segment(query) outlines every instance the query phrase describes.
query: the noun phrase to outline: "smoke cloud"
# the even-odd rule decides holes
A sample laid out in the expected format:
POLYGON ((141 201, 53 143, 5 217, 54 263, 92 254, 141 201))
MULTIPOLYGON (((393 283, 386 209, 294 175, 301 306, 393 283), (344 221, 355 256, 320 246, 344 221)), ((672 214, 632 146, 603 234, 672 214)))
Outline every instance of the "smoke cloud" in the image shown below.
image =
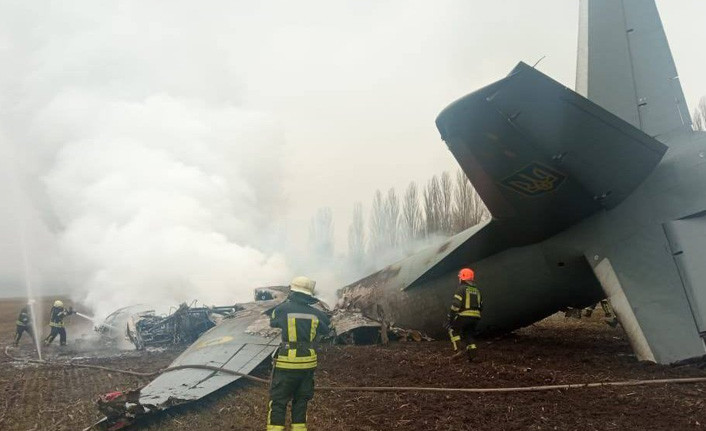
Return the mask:
MULTIPOLYGON (((3 58, 15 58, 0 81, 3 101, 1 129, 4 133, 3 152, 13 153, 4 159, 12 166, 12 191, 32 203, 26 208, 11 204, 2 208, 14 225, 8 230, 23 228, 32 240, 32 274, 43 274, 42 293, 66 292, 101 317, 120 307, 140 303, 163 307, 196 299, 209 305, 251 300, 254 287, 285 281, 293 274, 277 245, 284 239, 278 209, 285 206, 281 157, 285 133, 276 117, 243 104, 236 70, 229 74, 231 58, 213 44, 213 36, 199 39, 179 30, 195 26, 205 31, 208 26, 192 23, 184 9, 161 16, 149 7, 80 5, 63 8, 53 4, 42 10, 20 2, 4 8, 15 20, 2 19, 8 30, 0 36, 3 58), (38 242, 38 233, 49 232, 38 242)), ((18 242, 10 247, 17 255, 22 245, 18 242)))
POLYGON ((82 131, 61 146, 51 168, 43 178, 51 206, 61 228, 57 237, 65 273, 75 295, 102 316, 119 306, 137 303, 158 304, 195 299, 212 303, 231 303, 250 299, 253 287, 272 283, 272 274, 289 274, 284 257, 276 253, 267 253, 260 238, 268 224, 263 222, 280 195, 278 178, 263 178, 260 172, 277 171, 278 154, 282 141, 273 122, 267 116, 228 106, 210 106, 199 102, 162 95, 152 96, 143 101, 108 101, 88 95, 68 94, 57 98, 41 115, 48 119, 60 117, 64 128, 82 131))
MULTIPOLYGON (((543 0, 542 9, 553 13, 536 14, 537 4, 520 0, 493 2, 400 0, 331 2, 326 0, 246 2, 241 1, 101 2, 82 0, 70 2, 4 0, 0 8, 0 196, 19 196, 0 201, 0 295, 21 295, 21 226, 25 226, 32 283, 44 293, 69 292, 101 313, 132 303, 158 301, 165 303, 195 299, 210 303, 247 299, 256 285, 282 283, 301 273, 317 278, 321 292, 330 292, 351 278, 344 251, 353 201, 369 202, 376 189, 402 191, 411 180, 421 182, 457 165, 439 138, 433 118, 451 101, 505 75, 520 60, 532 63, 546 55, 540 69, 570 87, 574 82, 577 5, 563 0, 543 0), (311 252, 306 241, 310 220, 319 207, 331 207, 334 224, 334 250, 323 257, 311 252)), ((686 92, 692 100, 705 93, 697 85, 704 61, 691 49, 701 27, 694 1, 659 1, 686 92)), ((390 263, 391 256, 370 257, 378 268, 390 263)))

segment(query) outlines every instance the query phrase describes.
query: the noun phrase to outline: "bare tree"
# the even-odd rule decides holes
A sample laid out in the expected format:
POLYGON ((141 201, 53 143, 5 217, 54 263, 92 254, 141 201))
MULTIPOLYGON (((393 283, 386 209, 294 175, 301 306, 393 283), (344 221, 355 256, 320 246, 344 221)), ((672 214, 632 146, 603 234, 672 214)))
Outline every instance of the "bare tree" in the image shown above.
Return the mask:
POLYGON ((354 204, 352 221, 348 231, 348 256, 351 263, 356 270, 362 269, 364 264, 365 250, 365 228, 364 224, 362 203, 358 202, 354 204))
POLYGON ((419 195, 417 186, 415 182, 411 182, 407 188, 403 199, 402 214, 400 223, 402 228, 403 241, 408 244, 419 238, 423 235, 423 224, 422 213, 419 206, 419 195))
POLYGON ((453 230, 457 233, 462 231, 472 226, 473 210, 473 194, 474 190, 470 182, 462 170, 459 169, 456 174, 456 178, 455 197, 453 211, 453 230))
POLYGON ((387 197, 384 203, 385 217, 384 227, 386 239, 386 246, 391 249, 399 245, 399 218, 400 208, 399 199, 394 188, 390 188, 388 192, 387 197))
POLYGON ((471 226, 481 223, 481 222, 491 218, 491 214, 484 202, 482 200, 476 189, 474 187, 473 192, 473 213, 474 215, 471 226))
POLYGON ((424 196, 425 233, 426 237, 439 233, 441 229, 440 212, 441 190, 438 178, 435 174, 427 184, 423 194, 424 196))
POLYGON ((453 221, 453 232, 457 233, 477 224, 489 217, 490 215, 488 211, 477 192, 472 185, 463 171, 459 169, 456 174, 456 184, 454 192, 453 221))
POLYGON ((333 236, 333 218, 331 208, 326 207, 319 209, 311 221, 309 233, 310 244, 313 252, 320 257, 332 257, 334 249, 333 236))
POLYGON ((369 241, 368 245, 370 250, 375 253, 384 249, 386 241, 385 226, 386 215, 385 214, 385 207, 381 190, 377 190, 374 197, 371 209, 369 228, 369 241))
POLYGON ((706 97, 702 97, 700 100, 698 105, 693 114, 693 119, 694 129, 700 131, 706 131, 706 97))
POLYGON ((448 235, 453 234, 452 225, 452 206, 454 189, 450 174, 446 171, 442 173, 440 181, 439 218, 439 227, 441 232, 448 235))

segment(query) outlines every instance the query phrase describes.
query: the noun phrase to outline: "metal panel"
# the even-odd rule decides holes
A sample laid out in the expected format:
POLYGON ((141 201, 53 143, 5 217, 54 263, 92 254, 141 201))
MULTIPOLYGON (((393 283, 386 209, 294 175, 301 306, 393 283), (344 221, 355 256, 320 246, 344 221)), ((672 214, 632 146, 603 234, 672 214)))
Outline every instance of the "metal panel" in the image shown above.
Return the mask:
MULTIPOLYGON (((484 299, 483 317, 477 329, 481 332, 498 332, 512 330, 534 322, 568 306, 581 307, 596 303, 603 295, 590 267, 580 253, 572 256, 562 252, 560 256, 540 244, 523 247, 508 247, 508 242, 496 232, 492 235, 486 235, 497 227, 494 221, 467 239, 434 267, 438 274, 432 277, 429 266, 420 266, 417 270, 427 270, 426 274, 409 288, 401 290, 402 281, 391 271, 377 273, 341 289, 342 302, 360 310, 367 316, 377 316, 381 307, 387 320, 397 326, 422 331, 433 337, 443 337, 447 335, 443 327, 454 292, 458 285, 457 271, 468 264, 476 270, 476 280, 484 299), (493 246, 501 251, 486 256, 476 252, 493 246)), ((398 269, 399 273, 412 271, 421 260, 410 259, 391 266, 398 269)))
MULTIPOLYGON (((626 298, 657 362, 670 363, 701 356, 706 354, 706 349, 699 335, 675 264, 671 254, 666 236, 661 226, 656 225, 640 229, 628 238, 620 239, 608 246, 607 252, 600 258, 607 257, 613 267, 626 298)), ((603 286, 608 296, 613 292, 603 286)), ((592 256, 588 256, 589 260, 594 260, 592 256)))
POLYGON ((389 288, 403 290, 415 284, 427 279, 436 277, 467 263, 471 259, 480 259, 502 249, 501 241, 491 241, 493 228, 492 223, 489 219, 452 237, 439 245, 429 247, 413 255, 395 263, 369 276, 343 288, 343 289, 360 285, 367 286, 384 286, 385 289, 389 288), (479 241, 479 237, 485 239, 479 241))
POLYGON ((490 103, 498 110, 516 116, 512 122, 523 134, 528 143, 534 145, 539 153, 555 161, 558 169, 566 172, 591 194, 591 198, 599 198, 604 207, 612 208, 625 199, 655 167, 668 148, 586 99, 560 85, 552 79, 521 63, 513 72, 519 74, 516 78, 509 80, 506 86, 494 96, 490 103))
POLYGON ((677 264, 694 319, 702 336, 706 336, 706 259, 704 258, 706 250, 706 214, 701 214, 696 216, 670 222, 665 224, 665 229, 667 233, 674 258, 677 264))
MULTIPOLYGON (((232 318, 226 319, 220 324, 204 334, 182 354, 172 362, 171 366, 195 364, 200 365, 208 365, 245 373, 248 373, 274 352, 279 343, 279 333, 275 331, 263 331, 259 329, 269 326, 262 322, 270 319, 261 312, 279 302, 280 301, 265 301, 254 304, 246 304, 247 308, 239 312, 232 318)), ((140 404, 161 408, 179 403, 198 399, 240 378, 236 376, 227 375, 205 370, 187 369, 164 373, 141 390, 140 404)))
POLYGON ((582 0, 579 37, 577 81, 576 90, 601 106, 652 136, 662 135, 675 131, 691 132, 691 120, 668 43, 654 0, 582 0))
MULTIPOLYGON (((272 355, 276 346, 268 345, 247 344, 222 368, 243 373, 248 373, 258 365, 272 355)), ((235 381, 239 377, 228 375, 215 373, 209 378, 201 382, 194 388, 205 395, 235 381)))

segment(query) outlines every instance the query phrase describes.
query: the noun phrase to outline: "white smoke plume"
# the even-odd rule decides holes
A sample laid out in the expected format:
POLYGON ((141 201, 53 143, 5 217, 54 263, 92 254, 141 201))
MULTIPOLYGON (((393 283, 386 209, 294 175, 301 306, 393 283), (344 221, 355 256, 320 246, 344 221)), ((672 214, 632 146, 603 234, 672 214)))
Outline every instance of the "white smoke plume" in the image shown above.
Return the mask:
MULTIPOLYGON (((177 9, 124 4, 100 5, 88 1, 67 5, 12 2, 0 7, 0 57, 7 66, 0 75, 0 133, 3 149, 12 148, 18 179, 33 207, 28 213, 43 215, 27 227, 29 237, 48 231, 33 252, 32 271, 43 275, 39 294, 65 292, 100 317, 122 306, 140 303, 165 307, 196 299, 205 304, 228 304, 251 299, 253 287, 285 282, 293 275, 277 247, 282 237, 278 224, 283 202, 281 156, 285 135, 277 119, 243 103, 242 79, 237 76, 241 60, 221 50, 207 21, 194 20, 184 3, 177 9)), ((228 36, 242 46, 250 46, 249 40, 228 36)), ((220 25, 224 37, 232 28, 220 25)), ((12 205, 2 212, 19 212, 12 205)))
POLYGON ((263 220, 279 194, 277 179, 264 181, 260 172, 276 172, 277 156, 282 140, 277 136, 276 127, 268 117, 229 106, 209 106, 198 102, 158 94, 143 101, 107 101, 89 96, 72 94, 59 96, 42 114, 47 120, 60 117, 63 129, 82 130, 61 145, 53 165, 43 178, 53 211, 59 222, 58 240, 63 264, 75 297, 102 316, 118 307, 135 303, 166 304, 195 299, 208 303, 231 303, 250 299, 253 287, 272 283, 274 274, 289 274, 283 256, 261 252, 260 236, 268 226, 263 220))
MULTIPOLYGON (((402 189, 412 180, 419 182, 458 165, 439 138, 433 118, 451 101, 506 75, 519 60, 532 63, 546 55, 540 69, 570 87, 575 79, 576 2, 542 0, 543 8, 553 12, 526 19, 537 7, 534 2, 507 0, 502 2, 395 0, 376 2, 314 0, 257 2, 216 0, 207 3, 181 0, 167 2, 74 0, 70 2, 2 0, 0 10, 0 197, 0 296, 21 296, 22 264, 17 218, 27 226, 33 284, 45 295, 68 291, 102 311, 132 302, 198 299, 210 303, 249 297, 253 285, 285 282, 298 272, 316 278, 322 293, 356 278, 342 262, 352 201, 367 201, 377 187, 402 189), (305 245, 310 216, 321 206, 330 206, 335 221, 333 254, 328 262, 310 254, 305 245), (16 182, 23 186, 22 199, 8 199, 16 182), (27 209, 14 201, 31 202, 27 209), (18 178, 5 178, 13 170, 18 178)), ((659 0, 685 90, 693 100, 706 92, 698 88, 704 56, 693 56, 691 29, 701 29, 696 1, 659 0)), ((377 269, 398 256, 368 256, 377 269)))

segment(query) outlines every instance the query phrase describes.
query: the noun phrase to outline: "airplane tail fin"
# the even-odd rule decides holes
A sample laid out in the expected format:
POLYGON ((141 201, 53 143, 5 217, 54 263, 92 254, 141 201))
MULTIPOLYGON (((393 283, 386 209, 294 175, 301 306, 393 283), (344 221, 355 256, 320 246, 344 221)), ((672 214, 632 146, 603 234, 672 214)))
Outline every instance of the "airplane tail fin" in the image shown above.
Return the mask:
POLYGON ((657 138, 676 132, 692 132, 691 119, 661 20, 654 0, 581 0, 576 91, 649 135, 657 138))

